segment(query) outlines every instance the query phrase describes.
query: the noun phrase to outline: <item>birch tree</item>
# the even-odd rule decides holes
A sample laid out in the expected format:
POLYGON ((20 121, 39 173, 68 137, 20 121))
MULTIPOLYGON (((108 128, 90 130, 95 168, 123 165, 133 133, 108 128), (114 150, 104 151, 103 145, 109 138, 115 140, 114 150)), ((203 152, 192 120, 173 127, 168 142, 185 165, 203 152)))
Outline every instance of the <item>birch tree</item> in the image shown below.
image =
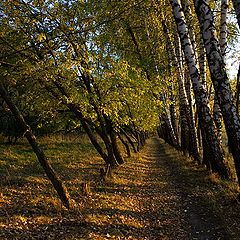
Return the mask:
MULTIPOLYGON (((224 63, 225 61, 227 44, 227 16, 228 4, 228 0, 221 0, 221 8, 220 25, 220 29, 219 40, 220 48, 223 59, 224 63)), ((219 104, 217 98, 216 94, 215 93, 214 100, 213 113, 214 119, 216 126, 219 140, 222 141, 222 116, 219 104)))
POLYGON ((193 87, 195 97, 199 116, 199 120, 202 122, 204 129, 206 133, 206 139, 209 146, 209 153, 211 166, 212 170, 218 172, 221 177, 225 178, 229 178, 229 172, 226 166, 225 166, 223 153, 221 149, 220 144, 214 130, 214 124, 208 104, 207 94, 200 80, 200 75, 196 65, 195 57, 191 42, 188 33, 188 31, 181 5, 180 0, 170 0, 173 12, 182 46, 184 53, 193 87))
POLYGON ((216 36, 213 15, 210 7, 208 1, 195 1, 195 10, 199 21, 201 32, 205 47, 212 81, 222 113, 224 122, 228 137, 230 147, 232 151, 233 156, 238 179, 240 179, 240 154, 239 156, 240 148, 240 123, 239 118, 237 114, 236 108, 233 101, 232 92, 230 87, 230 83, 226 71, 225 66, 218 41, 216 36))
POLYGON ((165 21, 162 21, 163 28, 164 34, 165 32, 166 44, 166 49, 168 50, 170 57, 171 55, 170 60, 173 61, 173 65, 175 68, 177 72, 178 79, 179 97, 180 110, 181 126, 181 145, 182 151, 184 151, 188 150, 191 156, 192 155, 193 156, 195 161, 199 163, 201 162, 201 159, 198 148, 197 137, 194 123, 192 120, 190 112, 190 108, 185 88, 185 84, 182 65, 181 62, 181 49, 179 40, 179 36, 175 37, 175 49, 171 41, 169 36, 169 32, 167 27, 165 21), (189 149, 189 145, 191 145, 193 149, 189 149))

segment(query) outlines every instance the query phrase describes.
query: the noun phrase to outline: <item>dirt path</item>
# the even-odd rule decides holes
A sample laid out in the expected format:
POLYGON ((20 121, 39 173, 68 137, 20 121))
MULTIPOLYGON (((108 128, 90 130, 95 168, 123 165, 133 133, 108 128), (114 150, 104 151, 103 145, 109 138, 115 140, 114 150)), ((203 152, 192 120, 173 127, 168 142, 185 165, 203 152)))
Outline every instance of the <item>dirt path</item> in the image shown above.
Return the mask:
MULTIPOLYGON (((157 220, 159 229, 164 228, 166 239, 231 239, 227 229, 224 228, 220 218, 217 215, 216 210, 210 208, 211 203, 210 203, 206 192, 201 192, 201 183, 203 188, 207 185, 203 178, 203 171, 200 175, 196 171, 191 173, 189 168, 184 171, 184 167, 178 159, 179 154, 171 149, 159 139, 151 139, 146 147, 145 158, 152 160, 149 164, 152 169, 152 173, 146 179, 146 183, 150 188, 151 182, 155 182, 154 188, 159 190, 151 197, 155 200, 156 208, 159 209, 157 213, 151 211, 149 215, 153 217, 155 223, 157 220), (170 224, 164 226, 163 221, 164 220, 163 213, 170 224), (167 202, 164 198, 164 195, 168 200, 167 202), (166 183, 161 185, 159 182, 166 183)), ((153 236, 157 238, 160 232, 153 236)), ((145 203, 149 206, 149 202, 145 203)))
MULTIPOLYGON (((46 239, 71 240, 75 239, 90 240, 120 239, 143 240, 195 240, 221 240, 240 239, 239 204, 232 202, 231 197, 227 194, 220 187, 209 180, 209 176, 204 169, 196 167, 192 162, 188 161, 175 150, 157 138, 151 138, 139 155, 126 160, 126 163, 115 172, 114 178, 105 182, 98 181, 99 177, 99 164, 88 165, 85 172, 81 167, 65 170, 69 179, 68 187, 79 208, 69 212, 50 205, 32 205, 28 200, 24 200, 23 195, 29 188, 27 184, 23 184, 17 188, 13 185, 5 188, 3 196, 12 196, 7 194, 13 187, 15 200, 13 200, 22 204, 6 204, 0 210, 0 219, 8 219, 0 224, 0 239, 46 239), (89 177, 89 170, 92 174, 91 191, 90 195, 83 197, 81 193, 81 186, 78 179, 84 179, 84 174, 89 177), (21 190, 17 196, 17 191, 21 190)), ((45 190, 48 195, 49 187, 45 190)), ((39 193, 39 197, 46 198, 39 193)), ((74 161, 75 167, 79 164, 74 161)), ((19 186, 19 178, 17 182, 19 186)), ((30 197, 33 195, 25 195, 30 197)))
POLYGON ((194 239, 205 240, 209 239, 213 240, 222 239, 240 239, 231 235, 228 229, 222 221, 220 216, 222 213, 215 204, 213 193, 215 186, 207 180, 207 175, 204 170, 196 169, 193 171, 187 167, 186 163, 179 161, 179 153, 172 149, 161 140, 152 137, 147 143, 138 162, 128 162, 119 170, 117 177, 113 183, 108 183, 103 189, 105 194, 98 197, 99 204, 93 204, 90 210, 86 210, 85 214, 90 215, 88 223, 88 231, 90 238, 95 239, 194 239), (104 202, 109 207, 103 208, 102 206, 104 202), (101 220, 103 216, 108 218, 104 221, 101 220))

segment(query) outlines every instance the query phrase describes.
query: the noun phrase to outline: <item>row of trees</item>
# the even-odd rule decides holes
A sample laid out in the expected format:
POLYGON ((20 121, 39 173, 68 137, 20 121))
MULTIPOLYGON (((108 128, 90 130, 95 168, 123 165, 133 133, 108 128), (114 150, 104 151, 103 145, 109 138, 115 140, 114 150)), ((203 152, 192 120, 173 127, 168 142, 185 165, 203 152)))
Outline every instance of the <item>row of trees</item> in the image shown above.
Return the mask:
MULTIPOLYGON (((0 67, 0 93, 2 105, 1 121, 6 122, 6 116, 15 117, 14 124, 21 130, 16 136, 25 135, 65 206, 70 208, 70 201, 67 191, 50 166, 45 155, 38 145, 35 136, 38 132, 84 130, 95 148, 106 164, 106 172, 124 162, 123 157, 118 145, 120 140, 125 147, 128 155, 139 150, 145 141, 147 134, 157 127, 159 135, 176 148, 193 157, 198 164, 205 164, 209 170, 216 172, 223 178, 230 178, 230 173, 225 161, 221 145, 222 115, 223 118, 238 177, 240 180, 240 123, 225 67, 227 39, 234 43, 234 26, 228 37, 226 17, 229 4, 224 0, 220 6, 218 2, 178 0, 164 1, 153 0, 141 1, 74 1, 31 0, 27 1, 3 0, 1 4, 0 67), (214 107, 209 106, 214 95, 214 107), (220 29, 216 36, 216 25, 220 29)), ((236 0, 233 5, 239 18, 239 5, 236 0)))

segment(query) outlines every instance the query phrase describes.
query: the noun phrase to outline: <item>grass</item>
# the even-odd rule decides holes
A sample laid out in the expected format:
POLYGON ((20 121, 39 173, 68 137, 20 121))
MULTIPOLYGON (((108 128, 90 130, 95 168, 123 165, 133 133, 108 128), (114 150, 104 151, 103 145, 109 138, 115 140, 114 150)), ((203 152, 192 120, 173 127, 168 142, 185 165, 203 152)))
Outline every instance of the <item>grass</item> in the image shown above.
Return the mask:
MULTIPOLYGON (((236 193, 236 184, 222 181, 215 175, 208 175, 204 168, 200 168, 182 156, 175 150, 165 145, 151 154, 152 149, 148 148, 126 160, 126 164, 122 165, 115 173, 113 178, 102 182, 99 177, 99 170, 103 163, 85 135, 78 136, 74 135, 63 136, 56 135, 54 136, 46 136, 38 139, 53 168, 64 182, 72 198, 76 204, 74 209, 67 211, 61 204, 54 190, 49 182, 30 147, 26 141, 22 140, 15 145, 0 144, 0 239, 112 239, 150 239, 156 232, 155 228, 161 228, 162 239, 178 239, 169 237, 174 229, 186 224, 184 208, 181 204, 181 198, 185 199, 185 191, 190 193, 188 200, 195 201, 195 196, 198 197, 199 208, 207 209, 212 213, 221 213, 230 223, 232 219, 238 218, 236 211, 236 205, 223 206, 225 202, 229 202, 236 193), (87 182, 90 187, 90 192, 86 197, 82 193, 82 182, 87 182), (183 197, 179 195, 178 185, 184 183, 181 187, 183 197), (158 216, 161 216, 159 224, 155 221, 158 216), (176 171, 172 175, 173 167, 176 171), (159 155, 161 161, 157 160, 159 155)), ((239 227, 229 226, 229 231, 235 231, 239 227)))
MULTIPOLYGON (((32 227, 40 226, 53 224, 54 219, 58 219, 58 221, 62 221, 66 216, 70 216, 62 206, 55 192, 37 160, 35 155, 26 140, 22 139, 15 145, 8 145, 2 142, 0 144, 0 229, 8 231, 8 237, 13 233, 13 238, 20 239, 27 239, 24 234, 32 227)), ((47 136, 38 139, 41 147, 44 151, 54 169, 67 187, 72 199, 81 204, 84 203, 81 191, 81 182, 86 181, 93 182, 98 177, 99 169, 103 162, 90 143, 85 135, 80 136, 72 135, 65 136, 59 135, 47 136)), ((70 217, 82 222, 82 216, 79 212, 79 207, 78 205, 76 211, 70 217)), ((40 236, 43 234, 36 230, 36 234, 40 236)))

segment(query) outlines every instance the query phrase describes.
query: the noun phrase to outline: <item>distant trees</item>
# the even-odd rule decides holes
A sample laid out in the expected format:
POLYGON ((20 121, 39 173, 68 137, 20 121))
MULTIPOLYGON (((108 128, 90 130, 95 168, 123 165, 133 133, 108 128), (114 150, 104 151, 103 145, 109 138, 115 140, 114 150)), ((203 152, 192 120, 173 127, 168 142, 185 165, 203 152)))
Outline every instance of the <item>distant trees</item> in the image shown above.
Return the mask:
MULTIPOLYGON (((1 3, 2 13, 0 28, 2 33, 0 37, 0 69, 1 81, 7 89, 13 102, 19 109, 27 124, 31 125, 33 132, 69 129, 81 129, 85 131, 96 150, 110 169, 124 163, 124 157, 119 148, 120 141, 124 146, 128 155, 141 149, 149 132, 157 129, 160 136, 183 153, 191 155, 198 164, 204 163, 209 170, 216 172, 223 178, 229 178, 229 171, 225 161, 220 139, 220 127, 217 136, 216 127, 220 126, 221 120, 214 122, 213 111, 215 116, 223 115, 224 122, 238 175, 240 178, 239 153, 239 120, 232 98, 232 94, 223 59, 226 43, 226 17, 227 1, 222 1, 221 34, 221 48, 214 32, 214 24, 211 9, 207 1, 170 0, 167 4, 160 1, 102 1, 98 2, 62 1, 5 1, 1 3), (217 102, 221 108, 213 109, 211 83, 213 84, 217 102)), ((9 107, 5 107, 5 115, 9 116, 9 107)), ((237 12, 237 4, 234 0, 234 6, 237 12)))

